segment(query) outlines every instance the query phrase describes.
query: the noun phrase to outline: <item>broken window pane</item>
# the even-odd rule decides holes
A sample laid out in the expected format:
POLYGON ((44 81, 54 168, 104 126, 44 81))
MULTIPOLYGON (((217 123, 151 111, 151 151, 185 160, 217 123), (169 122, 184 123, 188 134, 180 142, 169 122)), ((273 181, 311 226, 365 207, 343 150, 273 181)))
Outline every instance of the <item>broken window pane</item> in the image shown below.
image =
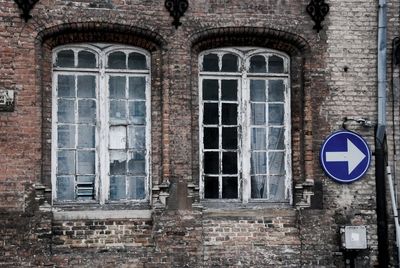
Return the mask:
POLYGON ((206 54, 208 55, 204 55, 203 60, 203 71, 219 71, 219 62, 218 55, 216 54, 206 54))
POLYGON ((282 58, 277 56, 272 56, 268 58, 269 72, 272 73, 283 73, 284 71, 284 62, 282 58))
POLYGON ((80 51, 78 54, 78 67, 83 68, 95 68, 96 66, 96 57, 94 53, 87 51, 80 51))
POLYGON ((272 124, 277 125, 281 125, 283 124, 284 116, 284 108, 283 104, 270 104, 269 107, 269 123, 272 124))
POLYGON ((109 148, 112 149, 125 149, 126 147, 126 126, 111 126, 109 132, 109 148))
POLYGON ((117 76, 111 76, 109 79, 109 97, 113 99, 125 99, 126 97, 126 79, 125 77, 117 76))
POLYGON ((125 123, 127 122, 126 105, 127 101, 123 100, 124 101, 119 101, 111 100, 110 103, 110 122, 113 124, 118 124, 125 123))
POLYGON ((284 153, 282 152, 269 152, 268 156, 269 158, 269 173, 273 175, 283 175, 285 174, 284 157, 284 153))
POLYGON ((269 143, 269 149, 278 150, 283 150, 284 148, 284 128, 269 128, 269 139, 268 137, 269 143))
POLYGON ((223 152, 222 155, 222 173, 225 174, 236 174, 237 172, 237 152, 223 152))
POLYGON ((222 130, 222 148, 225 149, 237 149, 237 127, 223 127, 222 130))
POLYGON ((77 198, 82 200, 93 200, 94 198, 94 186, 95 176, 77 176, 77 185, 76 190, 77 198))
POLYGON ((236 55, 230 54, 226 54, 222 56, 222 71, 225 72, 237 72, 238 70, 238 58, 236 55))
POLYGON ((146 175, 145 156, 145 152, 143 151, 135 151, 137 152, 132 152, 129 154, 128 167, 128 171, 130 174, 137 175, 146 175))
POLYGON ((265 102, 266 100, 266 93, 265 80, 251 80, 250 83, 250 100, 256 102, 265 102))
POLYGON ((95 91, 96 85, 95 76, 85 75, 81 76, 78 76, 78 87, 77 85, 78 94, 77 92, 78 97, 83 98, 96 98, 96 89, 95 91))
POLYGON ((270 176, 269 179, 269 198, 274 201, 285 201, 285 177, 283 176, 270 176))
POLYGON ((131 199, 144 199, 145 197, 145 177, 127 177, 128 185, 128 198, 131 199))
POLYGON ((266 117, 265 104, 253 103, 255 104, 251 104, 251 124, 256 125, 265 125, 266 123, 266 117))
POLYGON ((204 179, 204 197, 207 198, 214 199, 219 197, 219 188, 218 177, 212 177, 206 176, 204 179))
POLYGON ((125 176, 110 176, 110 200, 118 200, 125 199, 126 197, 126 183, 125 176))
POLYGON ((204 152, 204 173, 209 174, 219 174, 219 153, 217 152, 204 152))
POLYGON ((108 55, 108 68, 115 69, 126 69, 126 54, 123 52, 114 52, 108 55))
POLYGON ((124 151, 110 150, 110 174, 113 175, 125 175, 126 173, 126 163, 127 159, 126 152, 124 151))
POLYGON ((268 101, 271 102, 283 102, 284 100, 284 92, 285 88, 284 85, 283 80, 270 80, 269 82, 268 97, 268 101))
POLYGON ((205 149, 218 149, 219 133, 219 132, 218 128, 204 128, 204 134, 203 138, 204 146, 205 149))
POLYGON ((74 200, 75 199, 74 192, 75 185, 74 184, 75 177, 73 176, 57 176, 57 200, 62 201, 70 200, 74 200))
POLYGON ((74 54, 73 50, 63 50, 57 53, 56 66, 61 67, 74 67, 74 54))
POLYGON ((145 89, 146 81, 145 77, 129 77, 129 97, 130 99, 141 100, 145 100, 146 96, 145 93, 145 89))
POLYGON ((266 152, 253 152, 251 155, 251 174, 267 174, 267 165, 266 152))
POLYGON ((237 80, 222 80, 221 82, 221 86, 222 90, 221 97, 222 100, 227 100, 236 101, 237 99, 237 80))
POLYGON ((133 52, 129 54, 128 61, 128 68, 130 69, 141 70, 139 69, 143 70, 147 69, 147 66, 146 59, 145 55, 135 52, 133 52))
POLYGON ((75 152, 71 150, 59 150, 57 153, 57 174, 71 174, 71 175, 75 174, 75 152))
POLYGON ((218 103, 205 103, 204 105, 203 124, 218 124, 219 120, 218 115, 218 103))
POLYGON ((266 148, 266 129, 264 128, 251 128, 251 149, 254 150, 265 150, 266 148))
POLYGON ((93 151, 77 151, 78 157, 78 168, 77 173, 80 174, 95 174, 95 152, 93 151))
POLYGON ((237 104, 225 103, 223 103, 222 106, 222 124, 225 125, 236 125, 237 123, 237 115, 238 117, 237 110, 237 104))
POLYGON ((238 199, 238 181, 237 177, 223 177, 222 180, 222 198, 238 199))
POLYGON ((129 121, 136 125, 145 125, 146 123, 146 110, 145 101, 136 101, 132 102, 129 102, 129 121))
POLYGON ((268 177, 264 175, 261 175, 257 176, 251 176, 251 198, 261 198, 265 199, 268 198, 268 177))
POLYGON ((78 107, 79 123, 90 123, 94 124, 96 121, 96 101, 94 100, 79 100, 78 103, 78 107))
POLYGON ((73 125, 59 125, 58 128, 58 135, 57 140, 58 148, 75 148, 75 126, 73 125))
POLYGON ((74 98, 75 96, 75 76, 71 75, 59 75, 58 78, 58 87, 57 85, 58 93, 58 97, 65 97, 74 98))
POLYGON ((264 56, 260 55, 256 55, 256 56, 251 57, 250 62, 250 67, 249 72, 254 73, 265 73, 266 71, 266 61, 264 56))
POLYGON ((145 149, 145 127, 129 126, 128 131, 128 148, 139 149, 145 149))
POLYGON ((75 119, 75 110, 74 105, 75 101, 73 100, 58 99, 58 108, 57 112, 58 122, 61 123, 74 123, 75 119))
POLYGON ((203 86, 202 90, 203 94, 203 100, 218 100, 218 94, 219 96, 218 89, 219 89, 218 80, 210 79, 204 79, 203 82, 203 86))
POLYGON ((94 126, 82 125, 78 125, 78 148, 94 148, 95 146, 95 128, 94 126))

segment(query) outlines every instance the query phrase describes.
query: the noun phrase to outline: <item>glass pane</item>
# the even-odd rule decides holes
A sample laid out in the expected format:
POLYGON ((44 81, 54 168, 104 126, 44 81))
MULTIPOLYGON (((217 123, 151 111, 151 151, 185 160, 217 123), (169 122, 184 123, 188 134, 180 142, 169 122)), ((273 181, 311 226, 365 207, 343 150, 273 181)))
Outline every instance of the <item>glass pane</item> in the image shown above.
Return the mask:
POLYGON ((237 104, 233 104, 223 103, 222 106, 222 124, 225 125, 236 125, 237 123, 237 115, 238 117, 237 110, 237 104))
POLYGON ((147 69, 146 57, 142 54, 135 52, 131 53, 130 52, 128 59, 128 68, 131 69, 136 69, 136 70, 140 69, 144 70, 147 69))
POLYGON ((238 58, 236 55, 230 54, 224 54, 222 58, 222 71, 225 72, 237 72, 238 70, 238 58))
POLYGON ((268 198, 268 177, 266 176, 251 176, 251 198, 264 198, 264 199, 268 198))
POLYGON ((96 66, 96 57, 94 53, 87 51, 80 51, 78 54, 78 67, 83 68, 95 68, 96 66))
POLYGON ((71 75, 59 75, 58 78, 58 83, 57 87, 58 93, 58 97, 69 97, 74 98, 75 96, 75 76, 71 75))
POLYGON ((109 143, 109 148, 112 149, 126 149, 126 126, 110 126, 109 143))
POLYGON ((129 121, 136 125, 145 125, 146 123, 146 110, 145 101, 136 101, 132 102, 129 102, 129 121))
POLYGON ((204 55, 203 60, 203 71, 219 71, 219 67, 218 62, 219 62, 218 55, 216 54, 206 54, 208 55, 204 55))
POLYGON ((95 76, 85 75, 81 76, 78 76, 78 88, 77 86, 78 93, 78 97, 83 98, 95 98, 96 96, 96 89, 95 91, 96 85, 95 76))
POLYGON ((110 121, 112 124, 125 123, 127 122, 126 109, 126 105, 127 101, 119 101, 111 100, 110 103, 110 121))
POLYGON ((74 67, 74 54, 73 50, 63 50, 57 53, 56 66, 61 67, 74 67))
POLYGON ((269 173, 273 175, 284 175, 285 173, 284 154, 283 152, 269 152, 269 173))
POLYGON ((259 55, 251 57, 250 62, 250 68, 249 72, 254 73, 265 73, 266 71, 266 62, 265 57, 261 55, 259 55))
POLYGON ((253 152, 251 155, 251 174, 267 174, 267 164, 266 153, 264 152, 253 152))
POLYGON ((145 127, 129 126, 128 129, 128 148, 139 149, 145 149, 145 127))
POLYGON ((270 80, 269 82, 268 97, 268 101, 273 102, 283 102, 284 100, 284 92, 285 88, 284 85, 283 80, 270 80))
POLYGON ((78 151, 78 174, 95 174, 95 152, 93 151, 78 151))
POLYGON ((122 52, 114 52, 108 55, 108 68, 117 69, 126 69, 126 54, 122 52))
POLYGON ((129 80, 129 98, 131 99, 140 100, 138 99, 145 100, 145 89, 146 81, 145 77, 130 77, 129 80))
POLYGON ((218 112, 218 104, 216 103, 204 103, 204 109, 203 120, 203 124, 217 124, 219 123, 218 112))
POLYGON ((94 184, 95 176, 77 176, 77 188, 76 186, 77 195, 78 199, 89 200, 93 200, 94 198, 94 184))
POLYGON ((284 108, 283 104, 270 104, 269 107, 269 124, 279 125, 283 125, 284 115, 284 108))
POLYGON ((71 174, 71 175, 75 174, 75 152, 71 150, 59 150, 57 153, 57 174, 71 174))
POLYGON ((127 170, 126 165, 127 158, 126 153, 127 152, 123 151, 110 150, 110 174, 113 175, 125 175, 127 170))
POLYGON ((276 201, 285 201, 285 177, 281 176, 270 176, 269 181, 269 196, 271 200, 276 201))
POLYGON ((260 104, 256 103, 258 104, 251 104, 251 123, 254 125, 265 125, 266 123, 266 117, 265 104, 260 104))
POLYGON ((283 73, 284 71, 284 62, 282 58, 277 56, 272 56, 268 58, 269 72, 272 73, 283 73))
POLYGON ((219 153, 217 152, 204 152, 204 173, 209 174, 219 174, 219 153))
POLYGON ((284 128, 269 128, 269 138, 268 136, 269 144, 269 149, 278 150, 283 150, 284 148, 284 128))
POLYGON ((214 198, 214 199, 219 197, 219 188, 218 177, 210 177, 206 176, 204 179, 204 197, 207 198, 214 198))
POLYGON ((79 123, 92 123, 92 124, 96 122, 96 104, 95 100, 79 100, 78 103, 78 107, 79 123))
POLYGON ((204 79, 203 82, 203 86, 202 90, 203 96, 203 100, 218 100, 218 94, 219 96, 218 89, 219 89, 218 80, 204 79))
POLYGON ((58 136, 57 140, 58 148, 75 148, 75 126, 73 125, 58 125, 58 136))
POLYGON ((254 150, 265 150, 266 148, 266 129, 264 128, 251 128, 251 149, 254 150))
POLYGON ((222 130, 222 148, 225 149, 237 149, 237 138, 238 140, 237 133, 237 127, 223 127, 222 130))
POLYGON ((223 152, 222 161, 222 173, 225 174, 236 174, 237 172, 237 152, 223 152))
POLYGON ((218 134, 219 134, 218 128, 204 128, 204 138, 203 136, 204 148, 207 149, 218 149, 218 144, 219 138, 218 134))
POLYGON ((81 148, 94 148, 95 146, 95 128, 94 126, 80 125, 78 127, 78 147, 81 148))
POLYGON ((126 97, 126 79, 125 77, 115 76, 111 76, 109 79, 109 97, 112 99, 125 99, 126 97))
POLYGON ((128 171, 130 174, 137 175, 146 175, 145 155, 144 151, 140 151, 136 152, 133 152, 129 153, 128 167, 128 171))
POLYGON ((75 186, 74 182, 75 178, 74 176, 57 176, 57 200, 62 201, 69 200, 73 200, 75 199, 75 195, 74 190, 75 186))
POLYGON ((237 177, 223 177, 222 180, 222 198, 227 198, 234 199, 238 198, 238 181, 237 177))
POLYGON ((128 185, 128 197, 126 198, 133 199, 144 199, 145 197, 145 177, 127 177, 128 185))
POLYGON ((227 100, 236 101, 237 99, 237 80, 222 80, 221 83, 222 90, 221 99, 223 100, 227 100))
POLYGON ((58 108, 57 112, 58 120, 59 123, 74 123, 75 119, 75 115, 74 100, 70 100, 60 99, 58 101, 58 108))
POLYGON ((126 183, 125 176, 110 176, 110 200, 116 200, 125 199, 126 197, 126 183))
POLYGON ((250 99, 251 101, 260 102, 265 102, 266 100, 266 89, 265 80, 251 80, 250 83, 250 99))

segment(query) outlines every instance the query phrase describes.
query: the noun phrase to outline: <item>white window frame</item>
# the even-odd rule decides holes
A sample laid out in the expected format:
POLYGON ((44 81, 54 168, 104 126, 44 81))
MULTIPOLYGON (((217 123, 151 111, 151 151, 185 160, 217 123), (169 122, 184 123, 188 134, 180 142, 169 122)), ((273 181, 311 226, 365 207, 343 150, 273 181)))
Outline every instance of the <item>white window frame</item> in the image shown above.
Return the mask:
MULTIPOLYGON (((225 48, 212 49, 201 52, 199 56, 199 140, 199 144, 200 198, 204 201, 214 203, 222 202, 235 203, 279 203, 292 204, 293 200, 292 193, 291 134, 290 88, 290 57, 286 54, 275 50, 250 47, 227 47, 225 48), (203 79, 238 79, 238 123, 239 127, 238 132, 238 172, 239 176, 238 181, 238 199, 213 199, 205 198, 203 154, 204 150, 203 137, 204 139, 203 122, 203 79), (251 177, 250 164, 251 140, 250 115, 251 111, 250 106, 250 84, 249 82, 251 78, 269 79, 274 78, 278 78, 283 79, 285 85, 284 100, 284 142, 285 148, 284 157, 285 179, 285 202, 276 202, 265 199, 251 199, 251 177), (221 55, 230 53, 238 56, 238 64, 239 72, 213 72, 203 71, 202 65, 204 55, 212 53, 219 55, 219 69, 222 65, 221 55), (284 62, 285 73, 249 73, 250 58, 256 55, 273 56, 273 55, 281 57, 284 62)), ((218 138, 221 140, 221 131, 218 138)))
MULTIPOLYGON (((59 46, 53 50, 52 89, 52 133, 51 160, 52 200, 53 204, 80 203, 93 203, 102 205, 116 203, 148 203, 151 199, 151 128, 151 71, 150 52, 136 47, 97 43, 87 43, 79 44, 59 46), (83 200, 63 201, 57 200, 57 183, 56 179, 57 167, 57 160, 58 136, 57 129, 58 125, 57 118, 58 105, 57 96, 57 79, 59 74, 96 74, 96 114, 95 147, 96 156, 95 165, 96 174, 94 192, 94 200, 83 200), (109 141, 109 131, 110 127, 109 118, 110 103, 108 85, 108 80, 111 74, 117 74, 127 77, 139 76, 146 78, 145 91, 146 119, 145 136, 146 143, 145 167, 146 174, 145 183, 145 199, 127 199, 119 201, 109 200, 110 188, 110 182, 109 141), (136 52, 146 56, 147 70, 137 70, 123 69, 106 69, 108 56, 111 52, 120 52, 129 53, 136 52), (57 53, 63 50, 73 50, 75 53, 75 62, 77 62, 77 51, 85 50, 96 54, 96 68, 68 68, 56 66, 57 53)), ((75 117, 78 111, 75 110, 75 117)))

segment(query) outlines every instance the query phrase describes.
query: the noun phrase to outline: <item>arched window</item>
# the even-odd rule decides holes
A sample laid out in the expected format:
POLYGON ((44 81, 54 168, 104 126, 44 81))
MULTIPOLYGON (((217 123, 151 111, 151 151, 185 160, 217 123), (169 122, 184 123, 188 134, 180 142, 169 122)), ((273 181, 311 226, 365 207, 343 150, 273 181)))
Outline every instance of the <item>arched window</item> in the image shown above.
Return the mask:
POLYGON ((142 202, 148 200, 149 185, 150 137, 150 80, 149 55, 146 51, 132 47, 103 44, 87 44, 83 45, 69 45, 56 48, 53 52, 53 104, 52 127, 52 169, 53 201, 58 202, 96 202, 102 204, 115 201, 129 201, 142 202))
POLYGON ((291 203, 291 184, 290 101, 289 59, 287 55, 276 51, 256 48, 222 48, 206 51, 200 54, 199 61, 199 87, 200 105, 199 118, 201 193, 201 198, 209 201, 216 200, 230 200, 234 202, 268 202, 291 203))

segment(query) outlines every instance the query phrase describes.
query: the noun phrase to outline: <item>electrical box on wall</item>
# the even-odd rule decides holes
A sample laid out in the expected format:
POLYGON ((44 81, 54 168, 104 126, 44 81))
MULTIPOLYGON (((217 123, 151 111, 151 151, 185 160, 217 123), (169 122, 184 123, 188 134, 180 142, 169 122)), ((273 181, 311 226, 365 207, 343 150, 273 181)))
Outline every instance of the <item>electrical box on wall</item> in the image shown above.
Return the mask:
POLYGON ((348 250, 356 250, 367 249, 367 240, 366 227, 364 226, 344 226, 340 228, 341 240, 341 245, 343 249, 348 250))
POLYGON ((0 112, 10 112, 14 111, 15 102, 14 97, 14 90, 0 90, 0 112))

